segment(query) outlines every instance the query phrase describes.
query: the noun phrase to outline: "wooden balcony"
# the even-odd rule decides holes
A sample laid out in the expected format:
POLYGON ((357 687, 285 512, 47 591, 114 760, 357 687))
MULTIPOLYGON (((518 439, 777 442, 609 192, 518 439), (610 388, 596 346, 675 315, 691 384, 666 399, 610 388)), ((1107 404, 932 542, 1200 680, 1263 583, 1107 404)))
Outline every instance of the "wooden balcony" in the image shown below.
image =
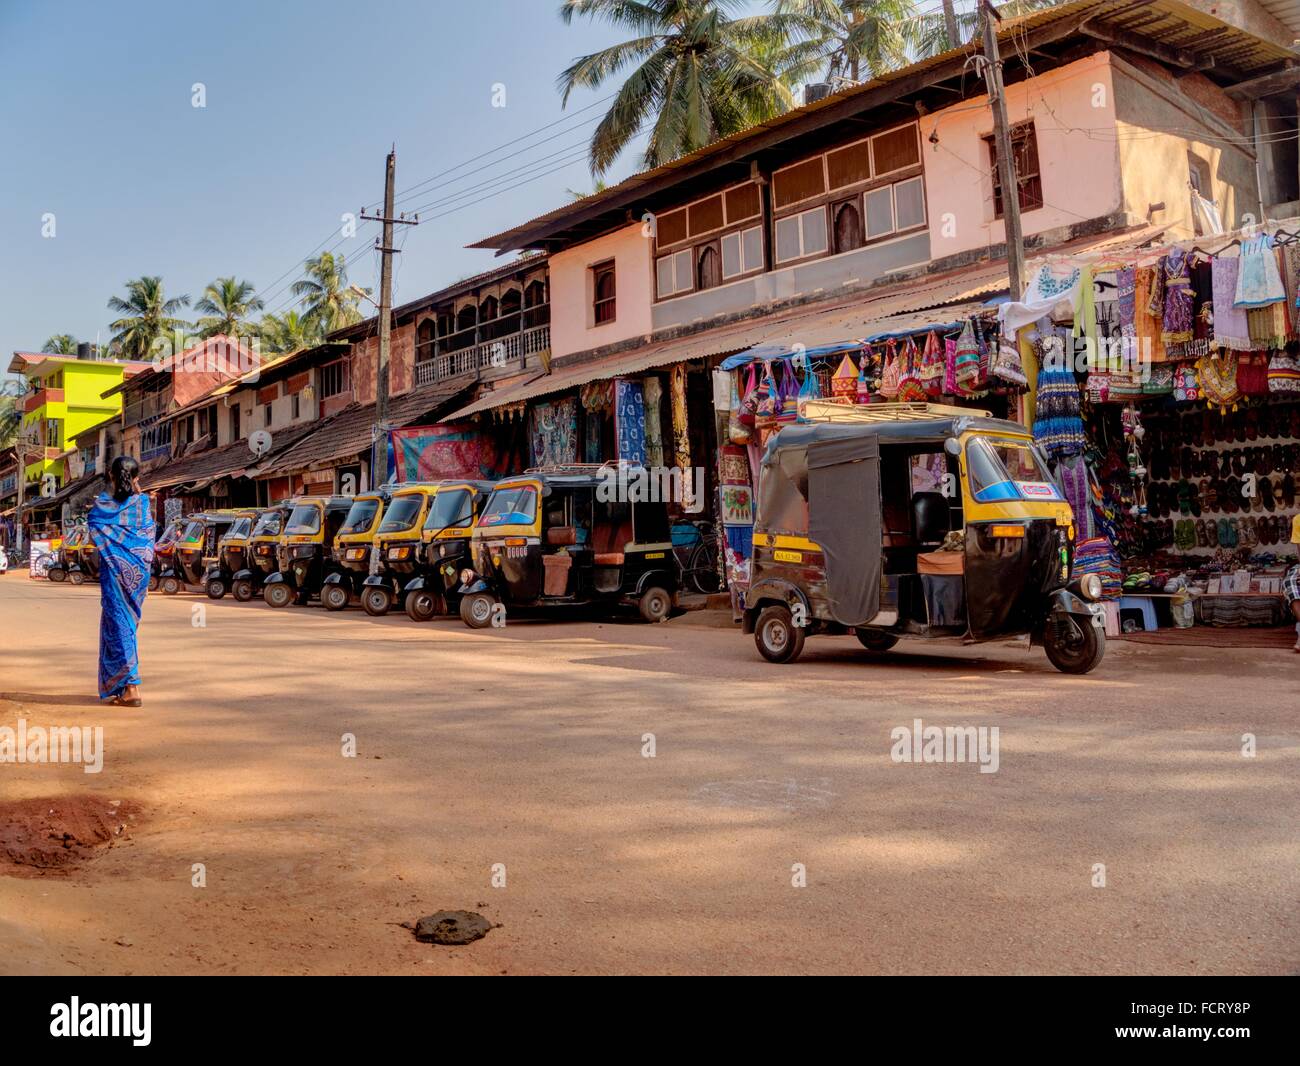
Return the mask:
POLYGON ((484 369, 523 365, 527 356, 545 351, 550 347, 550 324, 545 324, 453 351, 444 351, 416 363, 415 371, 416 385, 422 386, 463 374, 473 373, 484 369))

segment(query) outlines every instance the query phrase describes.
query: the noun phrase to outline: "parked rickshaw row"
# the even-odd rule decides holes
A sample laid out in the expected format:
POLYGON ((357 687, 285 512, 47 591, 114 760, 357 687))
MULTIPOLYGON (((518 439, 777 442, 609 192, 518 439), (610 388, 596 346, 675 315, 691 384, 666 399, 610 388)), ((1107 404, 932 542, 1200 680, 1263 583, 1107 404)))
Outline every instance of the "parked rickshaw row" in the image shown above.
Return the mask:
MULTIPOLYGON (((976 412, 927 404, 898 404, 848 408, 812 401, 801 407, 802 422, 775 434, 765 447, 743 624, 765 660, 793 663, 809 636, 853 636, 871 654, 889 650, 902 637, 969 643, 1028 637, 1064 673, 1088 673, 1100 663, 1105 647, 1100 578, 1073 574, 1074 518, 1031 435, 1021 426, 976 412)), ((466 479, 407 484, 352 496, 303 496, 264 508, 202 512, 170 523, 158 541, 153 581, 166 595, 198 587, 214 598, 262 599, 276 609, 318 601, 333 612, 357 603, 372 616, 400 608, 417 621, 456 614, 472 629, 500 624, 505 614, 584 605, 611 612, 633 608, 647 621, 663 621, 673 610, 691 570, 682 565, 667 501, 611 498, 610 464, 539 468, 493 483, 466 479)), ((74 532, 62 548, 62 576, 77 580, 96 574, 93 546, 74 532)))
MULTIPOLYGON (((415 621, 459 615, 470 628, 489 628, 506 611, 589 606, 611 613, 633 609, 649 622, 667 619, 684 588, 686 570, 676 554, 668 501, 643 502, 608 499, 608 463, 532 469, 500 482, 452 480, 385 486, 353 496, 301 496, 260 508, 224 509, 191 513, 168 524, 157 541, 151 587, 169 595, 199 589, 215 600, 230 595, 243 603, 259 596, 274 609, 319 602, 329 611, 341 611, 357 603, 373 617, 401 608, 415 621)), ((92 546, 76 533, 65 542, 69 571, 78 582, 91 575, 92 546)))

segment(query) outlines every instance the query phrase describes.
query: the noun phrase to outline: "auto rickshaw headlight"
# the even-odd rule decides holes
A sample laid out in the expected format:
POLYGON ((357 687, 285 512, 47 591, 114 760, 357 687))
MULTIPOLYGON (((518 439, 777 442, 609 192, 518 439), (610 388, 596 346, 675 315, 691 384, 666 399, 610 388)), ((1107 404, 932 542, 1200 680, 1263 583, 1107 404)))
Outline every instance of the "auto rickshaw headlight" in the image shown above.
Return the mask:
POLYGON ((354 560, 355 561, 364 559, 367 553, 367 549, 363 548, 352 548, 347 550, 346 557, 350 560, 354 560))
POLYGON ((409 557, 411 548, 407 547, 389 549, 388 558, 400 560, 409 557))
POLYGON ((460 579, 463 584, 469 584, 474 580, 475 574, 472 569, 467 568, 460 571, 460 579))
POLYGON ((1101 579, 1098 574, 1090 573, 1082 576, 1079 581, 1080 594, 1086 599, 1092 601, 1097 601, 1102 598, 1103 586, 1101 579))

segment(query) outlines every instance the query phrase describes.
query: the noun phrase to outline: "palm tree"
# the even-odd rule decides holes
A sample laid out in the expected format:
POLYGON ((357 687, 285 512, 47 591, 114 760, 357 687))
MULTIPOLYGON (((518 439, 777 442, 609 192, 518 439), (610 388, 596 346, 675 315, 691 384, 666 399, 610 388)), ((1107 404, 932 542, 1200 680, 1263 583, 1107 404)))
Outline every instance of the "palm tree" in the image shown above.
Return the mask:
POLYGON ((325 334, 361 320, 362 316, 358 306, 359 298, 349 287, 344 256, 335 257, 331 252, 323 252, 318 257, 305 261, 305 277, 291 286, 292 295, 299 297, 305 310, 304 317, 320 327, 325 334))
POLYGON ((251 313, 262 310, 265 306, 263 300, 255 295, 255 289, 252 283, 231 276, 218 278, 207 286, 202 297, 195 305, 195 310, 205 314, 195 324, 198 328, 199 336, 204 339, 219 335, 231 337, 247 336, 256 331, 254 327, 245 321, 251 313))
POLYGON ((0 451, 13 445, 16 440, 22 416, 17 404, 17 398, 11 395, 0 395, 0 451))
POLYGON ((124 316, 109 324, 115 332, 113 339, 125 358, 148 358, 153 351, 156 343, 168 333, 186 327, 186 322, 173 316, 182 308, 189 306, 190 300, 188 294, 166 300, 161 276, 143 276, 125 283, 127 298, 111 297, 106 306, 124 316))
POLYGON ((560 17, 568 25, 577 17, 601 20, 637 35, 629 40, 575 60, 556 80, 565 104, 575 89, 596 89, 632 67, 593 134, 589 151, 591 171, 598 176, 606 172, 630 141, 644 129, 650 129, 643 164, 651 168, 790 108, 795 101, 779 73, 755 57, 757 43, 774 34, 785 37, 784 16, 771 14, 733 18, 729 13, 749 7, 748 0, 561 0, 560 17))
MULTIPOLYGON (((818 47, 827 61, 827 79, 833 82, 844 79, 854 82, 869 79, 909 62, 908 47, 920 32, 913 0, 777 0, 776 13, 788 17, 795 32, 805 41, 818 47)), ((939 11, 937 25, 943 29, 943 15, 939 11)))
POLYGON ((40 350, 45 353, 65 355, 76 355, 77 342, 74 336, 67 334, 56 334, 46 339, 40 350))
POLYGON ((282 315, 268 314, 261 319, 258 330, 264 350, 273 353, 284 353, 297 351, 318 344, 323 338, 323 332, 318 321, 292 309, 282 315))
MULTIPOLYGON (((982 32, 980 17, 981 8, 977 6, 968 12, 955 12, 954 20, 958 38, 957 42, 950 39, 945 12, 940 10, 918 16, 909 24, 908 35, 912 52, 917 59, 938 54, 950 48, 971 40, 982 32)), ((1005 18, 1015 17, 1056 5, 1063 0, 1007 0, 995 5, 998 12, 1005 18)))

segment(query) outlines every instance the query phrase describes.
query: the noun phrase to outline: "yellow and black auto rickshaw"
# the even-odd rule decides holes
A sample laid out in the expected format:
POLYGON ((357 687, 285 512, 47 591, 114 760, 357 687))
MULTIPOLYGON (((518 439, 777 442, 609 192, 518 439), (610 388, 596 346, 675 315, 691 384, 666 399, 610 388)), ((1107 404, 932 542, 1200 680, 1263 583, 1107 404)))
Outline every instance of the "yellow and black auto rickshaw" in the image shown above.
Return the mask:
POLYGON ((188 524, 188 520, 184 518, 176 518, 167 523, 162 529, 155 543, 154 555, 149 583, 149 591, 156 591, 169 577, 178 582, 173 592, 179 591, 179 581, 174 577, 176 548, 182 534, 188 524))
POLYGON ((406 483, 394 489, 374 539, 371 571, 362 583, 361 600, 363 609, 372 616, 383 616, 393 606, 401 602, 404 584, 413 572, 422 545, 421 534, 423 525, 437 491, 437 483, 406 483))
POLYGON ((680 583, 680 571, 672 546, 667 500, 643 501, 628 498, 625 488, 637 480, 620 476, 617 464, 581 464, 535 469, 497 483, 471 533, 471 564, 461 572, 459 614, 471 629, 504 624, 504 610, 599 605, 611 612, 623 606, 635 606, 646 621, 662 621, 670 615, 680 583))
MULTIPOLYGON (((207 587, 209 569, 215 564, 218 557, 218 542, 236 521, 238 512, 231 510, 212 510, 188 515, 190 521, 178 543, 176 551, 176 575, 183 586, 207 587)), ((163 591, 168 592, 168 587, 165 581, 163 591)))
POLYGON ((801 423, 785 427, 769 441, 762 462, 750 585, 745 596, 744 631, 753 632, 759 653, 771 662, 792 662, 801 654, 807 635, 854 635, 869 652, 886 651, 904 636, 968 643, 1023 636, 1043 645, 1052 664, 1063 672, 1085 674, 1099 665, 1105 650, 1100 579, 1094 574, 1071 580, 1073 517, 1026 428, 964 409, 925 404, 885 404, 846 408, 823 400, 803 403, 801 423))
POLYGON ((361 594, 365 577, 370 573, 373 543, 391 496, 391 489, 384 485, 377 489, 355 496, 350 509, 336 536, 333 551, 335 569, 324 578, 320 594, 322 603, 327 610, 339 611, 348 607, 353 597, 361 594))
POLYGON ((206 593, 211 599, 222 599, 231 588, 235 575, 248 568, 248 542, 253 524, 259 513, 256 509, 237 509, 234 514, 234 519, 217 540, 215 556, 209 561, 203 580, 206 593))
POLYGON ((279 570, 277 550, 285 522, 292 508, 288 501, 281 501, 260 510, 252 522, 245 550, 246 558, 245 567, 232 573, 231 593, 238 602, 247 602, 263 591, 266 579, 279 570))
POLYGON ((321 591, 325 577, 336 567, 333 555, 334 539, 351 508, 352 498, 347 496, 295 497, 277 548, 278 570, 266 578, 263 591, 264 600, 273 607, 285 607, 292 603, 304 606, 321 591))
POLYGON ((459 609, 460 573, 470 562, 469 539, 474 525, 493 488, 492 481, 441 481, 423 523, 420 542, 411 557, 389 558, 388 565, 397 575, 412 575, 404 586, 405 608, 408 616, 417 621, 427 621, 440 614, 457 614, 459 609))
POLYGON ((63 537, 61 545, 55 555, 55 560, 46 572, 46 579, 55 583, 69 582, 75 584, 82 584, 85 579, 80 563, 80 548, 82 543, 88 539, 85 527, 77 526, 71 530, 63 537))
POLYGON ((78 547, 78 561, 83 580, 91 582, 98 582, 100 573, 100 561, 97 547, 87 531, 83 537, 78 547))

